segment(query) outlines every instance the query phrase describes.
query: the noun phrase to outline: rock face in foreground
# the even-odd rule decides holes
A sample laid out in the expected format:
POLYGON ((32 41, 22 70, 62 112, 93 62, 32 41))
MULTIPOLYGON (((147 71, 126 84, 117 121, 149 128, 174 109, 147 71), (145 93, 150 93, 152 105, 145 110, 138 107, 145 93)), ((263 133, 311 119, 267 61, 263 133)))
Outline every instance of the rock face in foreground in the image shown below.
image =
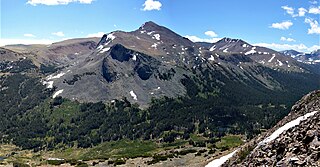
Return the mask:
POLYGON ((319 157, 320 159, 320 91, 314 91, 303 97, 297 104, 292 107, 291 113, 266 133, 244 145, 237 154, 228 161, 224 166, 320 166, 319 157), (264 143, 263 140, 272 134, 278 129, 285 126, 302 117, 305 116, 301 121, 298 125, 288 129, 282 133, 275 139, 264 143), (310 117, 306 117, 307 114, 310 117))

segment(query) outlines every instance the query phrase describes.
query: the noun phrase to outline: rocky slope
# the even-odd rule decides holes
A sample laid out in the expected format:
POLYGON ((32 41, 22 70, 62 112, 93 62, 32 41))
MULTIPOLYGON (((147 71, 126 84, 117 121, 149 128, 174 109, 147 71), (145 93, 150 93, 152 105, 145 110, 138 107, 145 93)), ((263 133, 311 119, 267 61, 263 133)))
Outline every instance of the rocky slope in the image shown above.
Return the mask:
POLYGON ((319 166, 320 164, 319 158, 320 140, 319 142, 320 126, 319 122, 320 120, 320 91, 314 91, 303 97, 297 104, 292 107, 292 112, 282 120, 274 127, 258 137, 239 148, 236 154, 226 163, 222 166, 319 166))

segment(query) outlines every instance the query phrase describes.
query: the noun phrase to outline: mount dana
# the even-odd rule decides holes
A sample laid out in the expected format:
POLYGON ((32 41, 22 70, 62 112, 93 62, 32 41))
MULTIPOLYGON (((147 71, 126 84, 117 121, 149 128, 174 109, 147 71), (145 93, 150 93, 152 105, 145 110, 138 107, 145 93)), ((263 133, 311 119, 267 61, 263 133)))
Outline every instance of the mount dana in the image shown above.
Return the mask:
MULTIPOLYGON (((187 80, 207 82, 210 86, 200 86, 202 90, 208 89, 218 91, 228 87, 230 83, 238 83, 251 87, 261 93, 270 92, 286 92, 290 89, 298 88, 298 84, 289 88, 287 82, 279 75, 284 75, 295 81, 300 81, 310 86, 318 82, 316 74, 302 63, 284 54, 267 48, 254 46, 240 39, 224 38, 213 44, 207 44, 195 43, 186 38, 181 36, 167 28, 151 22, 147 22, 136 30, 131 32, 115 31, 104 35, 98 43, 95 39, 70 40, 54 44, 45 49, 38 49, 38 52, 56 52, 55 56, 40 56, 41 60, 37 59, 40 63, 58 65, 60 70, 43 79, 43 83, 49 88, 55 88, 55 97, 60 96, 74 100, 86 102, 111 101, 125 97, 131 102, 146 106, 150 103, 152 98, 186 96, 187 92, 187 80), (307 81, 312 78, 311 82, 307 81)), ((6 46, 7 49, 19 50, 18 46, 6 46)), ((204 83, 194 83, 200 85, 204 83)))

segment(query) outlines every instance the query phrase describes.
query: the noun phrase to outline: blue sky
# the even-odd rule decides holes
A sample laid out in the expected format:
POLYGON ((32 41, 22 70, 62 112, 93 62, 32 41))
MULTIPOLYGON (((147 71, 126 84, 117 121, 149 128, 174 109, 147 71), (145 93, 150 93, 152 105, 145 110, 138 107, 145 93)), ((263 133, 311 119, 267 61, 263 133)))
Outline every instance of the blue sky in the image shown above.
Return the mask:
POLYGON ((117 30, 131 31, 136 29, 142 24, 147 21, 153 21, 161 25, 168 27, 179 34, 195 41, 204 41, 213 42, 223 37, 240 38, 252 44, 270 47, 277 50, 292 49, 309 52, 316 49, 320 49, 320 28, 319 24, 320 20, 320 6, 319 1, 309 0, 205 0, 1 0, 1 38, 0 45, 19 43, 27 44, 34 43, 48 43, 71 38, 94 36, 101 36, 102 34, 117 30))

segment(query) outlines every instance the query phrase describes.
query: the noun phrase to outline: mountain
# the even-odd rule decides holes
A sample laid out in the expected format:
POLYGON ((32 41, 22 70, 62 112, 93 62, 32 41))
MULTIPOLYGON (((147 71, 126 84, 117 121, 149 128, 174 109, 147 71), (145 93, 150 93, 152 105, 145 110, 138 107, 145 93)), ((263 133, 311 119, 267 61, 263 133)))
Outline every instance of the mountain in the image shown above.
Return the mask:
MULTIPOLYGON (((78 56, 75 62, 68 64, 68 67, 61 70, 57 73, 47 77, 45 83, 52 82, 60 96, 84 102, 112 101, 124 97, 133 103, 138 103, 143 107, 147 107, 152 98, 185 96, 187 92, 185 85, 181 80, 197 75, 201 75, 205 70, 214 71, 225 77, 225 79, 240 82, 246 85, 252 84, 263 89, 279 91, 286 89, 275 77, 276 73, 286 73, 303 76, 304 73, 313 74, 308 69, 295 60, 271 49, 253 46, 241 40, 226 38, 214 43, 212 47, 203 47, 198 43, 194 43, 188 39, 177 34, 169 29, 151 22, 146 22, 137 30, 130 32, 117 31, 106 34, 102 37, 96 48, 89 53, 82 57, 78 56)), ((213 79, 217 86, 229 82, 217 79, 213 79)))
POLYGON ((288 56, 290 56, 296 59, 297 61, 302 62, 308 64, 319 64, 320 62, 320 49, 315 51, 314 51, 310 53, 306 53, 298 52, 294 50, 290 50, 282 51, 282 53, 288 56))
POLYGON ((243 54, 249 57, 256 62, 263 65, 264 66, 269 67, 275 69, 280 69, 290 71, 303 71, 303 70, 298 63, 296 63, 293 59, 289 58, 282 54, 278 52, 268 48, 256 46, 253 46, 244 41, 240 39, 236 39, 224 38, 219 41, 213 44, 211 48, 208 50, 212 51, 228 53, 234 53, 243 54))
POLYGON ((319 166, 319 128, 320 112, 319 114, 320 102, 320 91, 313 91, 305 96, 293 106, 290 113, 272 128, 260 136, 241 147, 228 162, 222 166, 298 166, 319 166))

